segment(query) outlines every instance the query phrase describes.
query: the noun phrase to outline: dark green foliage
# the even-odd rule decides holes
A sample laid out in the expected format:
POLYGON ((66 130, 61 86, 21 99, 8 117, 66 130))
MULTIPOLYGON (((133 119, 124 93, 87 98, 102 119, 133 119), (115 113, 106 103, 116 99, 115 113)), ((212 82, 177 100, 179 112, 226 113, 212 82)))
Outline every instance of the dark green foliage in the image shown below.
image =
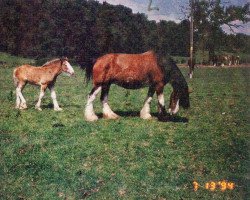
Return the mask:
MULTIPOLYGON (((219 51, 222 50, 230 52, 236 52, 238 53, 247 49, 249 49, 249 43, 242 44, 237 42, 237 40, 242 40, 242 34, 232 35, 227 35, 223 32, 221 27, 222 25, 227 26, 232 30, 241 26, 235 21, 246 23, 250 20, 249 16, 250 12, 249 8, 250 4, 248 2, 243 6, 235 6, 220 0, 209 0, 211 1, 203 0, 199 1, 195 1, 193 6, 194 10, 194 25, 196 32, 195 40, 196 42, 196 48, 203 51, 208 50, 210 57, 214 55, 215 51, 219 51)), ((245 36, 249 41, 249 36, 245 36)))
MULTIPOLYGON (((91 65, 96 58, 104 54, 113 52, 140 53, 151 49, 164 55, 166 54, 182 56, 189 56, 189 20, 184 20, 180 23, 161 21, 157 23, 154 21, 148 21, 147 17, 143 14, 134 14, 131 9, 121 5, 115 6, 105 2, 101 4, 93 0, 89 1, 85 0, 62 0, 44 1, 38 0, 25 2, 18 0, 1 0, 0 3, 1 10, 0 15, 0 51, 9 52, 15 55, 19 55, 40 59, 63 56, 65 55, 74 60, 82 66, 87 67, 91 65)), ((215 26, 217 21, 214 21, 208 24, 201 24, 196 35, 195 41, 201 42, 200 38, 204 32, 205 28, 211 28, 213 35, 204 45, 207 48, 220 48, 220 44, 229 52, 238 51, 242 51, 246 52, 250 49, 247 42, 243 42, 246 37, 249 41, 249 36, 242 35, 228 36, 224 34, 219 26, 215 26), (227 38, 231 39, 227 43, 227 38), (223 40, 217 38, 224 38, 223 40)), ((204 14, 206 11, 207 7, 203 5, 204 14)), ((235 8, 231 7, 228 11, 235 8)))

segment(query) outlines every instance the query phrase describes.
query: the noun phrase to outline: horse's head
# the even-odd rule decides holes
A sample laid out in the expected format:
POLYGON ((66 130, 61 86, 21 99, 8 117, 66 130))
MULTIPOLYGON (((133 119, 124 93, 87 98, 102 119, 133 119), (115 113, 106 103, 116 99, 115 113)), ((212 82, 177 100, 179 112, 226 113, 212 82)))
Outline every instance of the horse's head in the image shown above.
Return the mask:
POLYGON ((70 75, 70 76, 74 75, 74 69, 73 68, 68 61, 68 58, 67 57, 63 57, 59 60, 61 60, 62 71, 70 75))
POLYGON ((171 94, 170 98, 169 111, 170 114, 176 114, 179 110, 179 106, 184 107, 182 108, 186 109, 190 107, 189 94, 191 91, 187 88, 181 89, 177 91, 174 90, 171 94))

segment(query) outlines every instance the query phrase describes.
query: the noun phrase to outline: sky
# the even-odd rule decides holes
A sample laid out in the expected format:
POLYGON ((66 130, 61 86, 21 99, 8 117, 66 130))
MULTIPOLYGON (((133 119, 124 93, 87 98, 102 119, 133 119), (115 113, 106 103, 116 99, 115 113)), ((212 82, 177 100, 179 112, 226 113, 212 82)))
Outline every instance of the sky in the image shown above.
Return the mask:
MULTIPOLYGON (((187 14, 187 10, 181 9, 182 8, 188 8, 188 4, 189 0, 152 0, 152 4, 151 7, 158 7, 159 11, 156 10, 148 11, 148 8, 149 0, 98 0, 101 4, 105 1, 110 4, 117 5, 123 5, 127 7, 131 8, 134 13, 145 13, 148 17, 149 20, 154 20, 158 22, 158 21, 163 20, 167 20, 167 21, 171 20, 176 22, 180 22, 181 20, 185 18, 185 11, 187 14)), ((244 26, 234 30, 236 33, 240 33, 238 32, 244 33, 250 35, 250 23, 245 24, 241 24, 238 20, 234 23, 244 26)), ((233 4, 234 5, 242 5, 246 4, 249 0, 225 0, 225 2, 228 2, 227 5, 233 4)), ((223 29, 228 33, 230 33, 230 30, 228 26, 223 26, 223 29)))

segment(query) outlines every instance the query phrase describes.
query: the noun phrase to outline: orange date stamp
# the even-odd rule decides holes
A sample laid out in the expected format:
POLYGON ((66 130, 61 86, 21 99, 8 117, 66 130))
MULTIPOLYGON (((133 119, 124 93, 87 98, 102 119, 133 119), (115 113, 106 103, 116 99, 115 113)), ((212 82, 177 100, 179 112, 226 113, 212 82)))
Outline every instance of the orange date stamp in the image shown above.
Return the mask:
POLYGON ((233 190, 235 187, 235 183, 233 182, 231 182, 224 180, 220 181, 213 181, 207 182, 203 185, 202 185, 195 181, 193 181, 193 187, 194 191, 196 191, 200 188, 205 188, 207 190, 214 191, 218 190, 220 191, 233 190))

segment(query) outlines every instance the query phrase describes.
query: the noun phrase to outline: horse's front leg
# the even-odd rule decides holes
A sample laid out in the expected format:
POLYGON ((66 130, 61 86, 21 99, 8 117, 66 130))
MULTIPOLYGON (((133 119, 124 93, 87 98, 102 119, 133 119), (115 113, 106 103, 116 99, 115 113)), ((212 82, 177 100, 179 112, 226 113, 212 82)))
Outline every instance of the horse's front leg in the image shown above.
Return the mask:
POLYGON ((47 85, 41 85, 40 92, 37 104, 35 105, 35 109, 40 110, 38 111, 42 111, 41 106, 41 101, 45 94, 45 91, 47 87, 47 85))
POLYGON ((51 93, 51 97, 53 102, 55 112, 56 111, 62 111, 62 108, 60 108, 58 103, 57 100, 56 94, 54 89, 54 85, 53 85, 49 86, 49 88, 51 93))
POLYGON ((115 119, 119 118, 119 116, 111 110, 111 109, 108 103, 108 96, 110 85, 105 85, 107 86, 102 86, 102 91, 100 100, 101 100, 103 107, 103 118, 110 119, 115 119))
POLYGON ((156 86, 156 90, 158 101, 158 119, 161 121, 167 121, 169 120, 169 116, 167 114, 165 107, 164 96, 163 91, 164 87, 164 83, 161 83, 156 86))
POLYGON ((101 86, 95 86, 92 90, 88 96, 88 98, 87 103, 85 109, 85 117, 86 121, 94 121, 98 120, 98 116, 95 113, 93 107, 93 101, 95 100, 96 96, 102 88, 101 86))
POLYGON ((150 113, 150 104, 152 99, 155 92, 155 88, 151 86, 149 89, 147 97, 145 100, 144 105, 141 111, 140 112, 140 117, 143 119, 150 119, 152 117, 150 113))

